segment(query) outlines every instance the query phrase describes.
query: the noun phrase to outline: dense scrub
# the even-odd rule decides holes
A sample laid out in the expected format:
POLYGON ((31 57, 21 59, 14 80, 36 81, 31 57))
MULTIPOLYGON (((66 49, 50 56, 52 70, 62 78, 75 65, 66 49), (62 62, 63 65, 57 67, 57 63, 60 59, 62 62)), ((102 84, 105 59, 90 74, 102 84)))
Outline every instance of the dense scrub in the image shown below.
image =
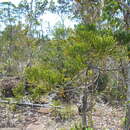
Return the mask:
MULTIPOLYGON (((55 107, 59 107, 67 105, 76 105, 78 112, 82 119, 82 128, 93 127, 92 116, 92 112, 95 104, 101 99, 104 103, 108 103, 112 105, 122 105, 126 103, 128 86, 127 81, 128 81, 127 74, 129 55, 129 43, 130 39, 129 32, 129 4, 126 0, 122 5, 121 1, 116 1, 112 0, 102 1, 97 0, 93 1, 86 0, 64 1, 51 2, 46 0, 41 1, 39 0, 30 1, 22 0, 17 6, 10 2, 6 2, 0 3, 0 17, 2 20, 0 23, 3 27, 0 33, 0 92, 1 99, 12 98, 20 102, 25 100, 34 103, 42 104, 46 103, 40 101, 45 97, 49 97, 49 101, 48 105, 55 107), (61 17, 61 22, 54 27, 44 30, 44 23, 41 18, 44 13, 49 13, 49 11, 61 17), (64 16, 68 18, 72 16, 72 20, 78 20, 77 24, 72 28, 66 27, 64 16), (23 23, 22 19, 26 20, 23 23), (123 18, 120 17, 122 13, 123 18), (88 120, 86 118, 87 114, 88 120)), ((66 116, 69 111, 63 111, 56 108, 53 114, 56 116, 60 115, 64 119, 68 118, 66 116)), ((73 112, 69 115, 74 116, 73 112)), ((76 129, 81 129, 76 126, 75 125, 76 129)))

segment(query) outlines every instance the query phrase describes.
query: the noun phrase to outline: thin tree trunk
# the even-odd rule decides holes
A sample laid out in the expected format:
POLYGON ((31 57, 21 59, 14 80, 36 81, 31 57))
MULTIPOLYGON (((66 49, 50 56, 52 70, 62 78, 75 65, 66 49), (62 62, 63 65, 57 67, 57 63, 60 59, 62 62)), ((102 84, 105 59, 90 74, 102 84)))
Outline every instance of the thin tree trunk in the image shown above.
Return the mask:
POLYGON ((125 123, 126 127, 125 125, 125 130, 130 130, 130 62, 128 65, 128 84, 127 97, 127 106, 126 119, 126 125, 125 123))
MULTIPOLYGON (((128 83, 127 98, 127 108, 126 117, 125 128, 123 129, 128 130, 130 130, 130 62, 128 65, 128 70, 127 68, 128 74, 128 83)), ((126 14, 124 11, 124 21, 126 25, 126 31, 129 32, 130 32, 130 9, 128 8, 127 9, 126 14)), ((127 4, 129 8, 130 5, 130 3, 128 0, 127 3, 127 4)), ((128 43, 128 46, 130 46, 130 43, 128 43)))
POLYGON ((87 128, 87 120, 86 116, 87 102, 87 89, 86 87, 83 93, 82 104, 83 105, 82 108, 82 124, 83 128, 87 128))

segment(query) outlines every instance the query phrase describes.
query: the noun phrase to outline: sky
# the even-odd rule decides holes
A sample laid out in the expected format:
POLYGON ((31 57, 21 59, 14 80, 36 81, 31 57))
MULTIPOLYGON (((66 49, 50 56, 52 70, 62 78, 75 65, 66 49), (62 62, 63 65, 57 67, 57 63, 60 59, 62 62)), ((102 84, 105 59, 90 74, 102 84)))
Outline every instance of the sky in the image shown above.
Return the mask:
MULTIPOLYGON (((49 12, 48 12, 42 16, 41 19, 43 20, 46 27, 49 25, 51 27, 55 27, 53 26, 57 25, 57 22, 58 24, 60 20, 61 20, 59 16, 55 14, 53 14, 49 12)), ((72 21, 67 18, 64 18, 65 21, 64 22, 66 27, 72 27, 73 29, 74 25, 75 24, 77 23, 73 21, 72 21)), ((21 0, 0 0, 0 2, 7 2, 11 1, 13 3, 17 6, 21 0)), ((58 0, 53 0, 55 2, 58 0)), ((32 0, 27 0, 30 1, 32 0)))

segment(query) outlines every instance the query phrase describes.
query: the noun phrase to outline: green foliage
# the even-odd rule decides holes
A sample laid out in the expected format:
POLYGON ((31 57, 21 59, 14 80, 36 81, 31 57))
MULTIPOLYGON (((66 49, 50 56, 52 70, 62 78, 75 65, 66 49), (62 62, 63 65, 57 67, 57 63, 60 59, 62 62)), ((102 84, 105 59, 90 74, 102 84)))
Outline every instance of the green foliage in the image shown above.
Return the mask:
POLYGON ((62 79, 62 75, 57 71, 54 69, 52 69, 48 67, 44 67, 44 65, 42 66, 34 66, 30 68, 26 68, 25 72, 27 80, 31 83, 35 83, 35 84, 41 81, 46 82, 50 85, 54 85, 54 86, 58 83, 60 83, 62 79))
POLYGON ((26 80, 34 86, 29 89, 29 90, 33 96, 34 97, 38 97, 45 92, 51 91, 51 90, 57 88, 55 87, 60 86, 60 88, 65 87, 64 83, 65 84, 69 81, 77 74, 82 70, 87 67, 87 62, 92 62, 90 63, 97 61, 97 63, 100 63, 100 60, 103 59, 107 58, 107 56, 111 56, 116 52, 112 50, 114 49, 116 43, 114 39, 111 35, 107 34, 102 35, 97 31, 92 31, 96 29, 93 25, 86 27, 88 26, 83 25, 79 25, 73 32, 75 33, 71 35, 70 35, 68 39, 64 40, 59 39, 50 41, 44 50, 44 51, 41 55, 41 60, 40 58, 41 63, 26 68, 24 73, 25 73, 26 80))
MULTIPOLYGON (((30 60, 30 56, 34 54, 34 53, 37 49, 36 45, 38 40, 34 38, 29 38, 27 35, 28 30, 29 29, 21 27, 23 26, 22 24, 18 24, 18 25, 11 26, 7 26, 4 31, 2 31, 0 38, 0 44, 1 50, 0 61, 5 64, 6 64, 6 68, 7 74, 10 74, 15 75, 19 73, 20 69, 21 69, 19 65, 22 64, 24 65, 29 58, 30 60)), ((23 69, 22 70, 23 72, 23 69)))
POLYGON ((82 124, 81 123, 79 124, 75 124, 74 128, 69 129, 71 130, 82 130, 82 124))
POLYGON ((75 124, 75 126, 69 130, 93 130, 93 128, 83 128, 81 123, 77 124, 75 124))
POLYGON ((81 31, 79 32, 86 31, 91 31, 95 32, 96 31, 97 33, 97 29, 95 24, 79 24, 76 26, 76 30, 77 32, 81 31))
POLYGON ((58 27, 60 28, 55 28, 53 34, 54 39, 60 39, 58 40, 63 39, 64 40, 65 39, 69 36, 70 30, 71 29, 67 29, 63 27, 58 27))
POLYGON ((119 43, 119 44, 123 45, 127 45, 129 43, 130 39, 130 33, 126 31, 116 31, 114 34, 114 35, 116 39, 119 43))
POLYGON ((121 17, 121 15, 125 9, 120 2, 113 0, 108 0, 104 1, 104 6, 102 12, 102 21, 104 21, 107 25, 108 28, 110 28, 115 31, 116 30, 120 28, 122 29, 124 24, 124 22, 121 17))
POLYGON ((28 82, 30 85, 28 89, 29 93, 30 93, 32 98, 35 99, 40 98, 41 95, 48 92, 52 90, 57 86, 62 83, 63 77, 61 73, 57 71, 53 68, 48 67, 43 65, 36 65, 31 67, 26 68, 24 74, 25 72, 25 77, 28 82))
POLYGON ((21 82, 17 85, 18 86, 14 88, 13 91, 14 96, 18 99, 21 99, 24 95, 24 86, 23 82, 21 82))
POLYGON ((111 54, 111 56, 113 52, 112 51, 115 45, 115 41, 113 37, 112 36, 107 34, 101 35, 95 31, 91 31, 91 29, 89 30, 83 29, 83 27, 85 28, 87 27, 82 25, 80 30, 80 27, 79 30, 76 31, 76 34, 74 38, 75 39, 74 41, 75 43, 71 45, 70 45, 68 49, 71 54, 78 55, 82 56, 83 58, 83 59, 91 57, 92 58, 103 58, 103 56, 106 56, 111 54), (69 50, 70 47, 71 50, 69 50))
POLYGON ((51 116, 53 116, 57 118, 59 118, 61 119, 58 121, 62 121, 60 120, 64 121, 68 119, 72 119, 75 115, 77 111, 76 112, 75 106, 68 105, 64 105, 64 108, 55 108, 52 113, 51 116))
POLYGON ((35 88, 31 87, 29 89, 30 94, 31 92, 31 97, 35 102, 35 100, 39 100, 41 96, 41 95, 45 94, 48 90, 49 88, 46 87, 48 86, 45 86, 43 82, 40 83, 36 86, 38 87, 33 87, 35 88))
MULTIPOLYGON (((119 1, 111 0, 106 0, 104 2, 99 0, 93 1, 88 0, 76 1, 81 6, 77 6, 77 14, 80 15, 81 20, 81 24, 77 25, 74 29, 66 28, 62 25, 59 27, 53 28, 52 34, 48 36, 50 36, 52 40, 45 41, 43 33, 44 33, 40 19, 40 18, 48 7, 48 1, 46 0, 29 1, 23 0, 17 7, 10 2, 4 2, 0 3, 0 18, 4 21, 0 22, 6 26, 0 33, 0 71, 5 74, 5 73, 15 75, 19 72, 21 66, 22 75, 25 81, 21 81, 17 87, 13 89, 14 96, 19 99, 25 96, 25 91, 28 91, 29 96, 33 99, 38 99, 44 94, 55 90, 59 91, 59 95, 64 98, 65 96, 65 88, 67 83, 73 87, 76 84, 70 83, 75 76, 76 76, 82 71, 87 68, 88 63, 92 63, 92 65, 101 67, 106 65, 106 59, 114 56, 118 59, 121 57, 125 57, 124 53, 128 52, 128 56, 130 57, 130 48, 129 44, 130 38, 129 33, 125 31, 124 23, 128 24, 128 18, 126 21, 124 13, 128 11, 122 5, 119 1), (21 19, 23 16, 26 21, 25 25, 21 24, 22 23, 21 19), (127 49, 121 45, 127 45, 127 49), (124 19, 120 18, 124 14, 124 19), (26 89, 26 81, 28 85, 26 89)), ((51 0, 50 5, 51 9, 60 15, 69 13, 70 14, 72 10, 70 10, 71 2, 66 0, 67 1, 58 1, 56 9, 53 2, 51 0)), ((119 99, 125 99, 124 93, 126 94, 127 87, 126 86, 122 89, 116 88, 115 81, 110 84, 111 87, 105 89, 110 91, 107 94, 114 98, 119 99)), ((104 90, 108 82, 108 77, 104 74, 99 76, 98 82, 98 86, 97 90, 100 91, 104 90)), ((69 113, 70 108, 64 108, 66 109, 56 111, 56 115, 60 115, 62 119, 66 119, 71 116, 73 116, 73 112, 69 113)), ((81 125, 75 126, 74 130, 83 129, 81 125)), ((92 77, 91 70, 90 71, 87 78, 92 77)), ((59 104, 55 102, 55 106, 59 104)), ((85 130, 89 130, 89 128, 85 128, 85 130)), ((84 77, 82 80, 86 80, 84 77)))
POLYGON ((123 77, 122 73, 117 72, 114 74, 116 74, 114 78, 113 74, 114 75, 112 72, 108 72, 107 75, 107 86, 103 93, 100 95, 103 95, 104 98, 102 99, 104 99, 108 102, 113 105, 117 105, 117 103, 120 104, 124 104, 126 100, 127 96, 126 98, 127 94, 126 96, 127 89, 127 85, 126 87, 123 81, 123 80, 118 79, 115 77, 119 75, 121 79, 122 75, 123 77))

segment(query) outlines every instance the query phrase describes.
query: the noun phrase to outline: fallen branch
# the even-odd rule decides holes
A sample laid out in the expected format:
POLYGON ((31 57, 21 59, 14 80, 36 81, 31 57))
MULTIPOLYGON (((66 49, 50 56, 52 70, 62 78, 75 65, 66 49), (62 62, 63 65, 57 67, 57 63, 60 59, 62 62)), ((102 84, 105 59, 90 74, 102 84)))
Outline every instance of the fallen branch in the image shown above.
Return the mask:
POLYGON ((21 106, 25 106, 36 107, 49 107, 47 108, 51 107, 60 108, 65 108, 60 106, 55 106, 52 104, 38 104, 28 103, 22 102, 12 101, 4 100, 0 99, 0 103, 9 104, 13 104, 21 106))

